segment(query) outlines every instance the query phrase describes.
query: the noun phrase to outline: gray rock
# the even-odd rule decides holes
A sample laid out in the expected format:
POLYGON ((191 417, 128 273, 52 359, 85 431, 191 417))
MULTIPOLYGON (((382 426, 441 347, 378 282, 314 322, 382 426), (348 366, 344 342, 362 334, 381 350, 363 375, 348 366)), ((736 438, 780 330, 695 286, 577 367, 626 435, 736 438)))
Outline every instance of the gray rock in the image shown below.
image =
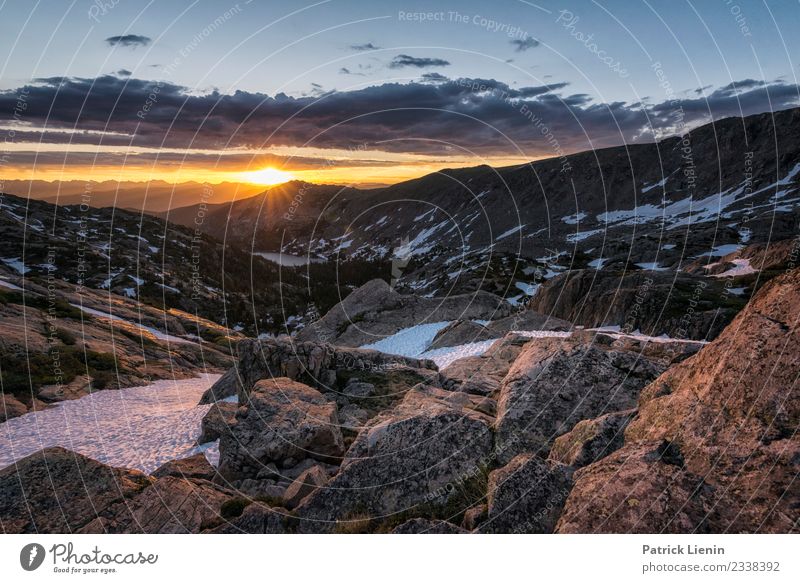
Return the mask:
POLYGON ((237 410, 235 422, 230 432, 221 436, 219 473, 227 479, 255 478, 266 465, 272 463, 289 467, 308 457, 325 461, 337 461, 344 452, 344 444, 338 421, 335 404, 327 401, 320 392, 310 387, 286 378, 278 378, 271 380, 259 381, 253 388, 246 403, 237 410))
POLYGON ((208 461, 203 453, 199 453, 189 457, 170 461, 164 464, 152 472, 151 476, 157 478, 169 476, 185 478, 195 478, 211 480, 216 476, 216 470, 208 461))
POLYGON ((432 387, 420 386, 409 392, 400 404, 372 419, 350 448, 339 473, 333 477, 324 490, 318 490, 308 496, 296 510, 299 520, 298 529, 304 532, 327 532, 350 529, 356 523, 371 523, 374 528, 393 514, 409 510, 423 503, 432 510, 447 508, 456 514, 475 504, 473 497, 482 498, 483 492, 479 483, 485 466, 491 463, 492 449, 491 418, 470 408, 471 396, 461 393, 452 393, 432 387))
POLYGON ((435 349, 455 346, 497 338, 497 334, 493 334, 487 327, 471 320, 456 320, 438 332, 428 349, 435 349))
POLYGON ((666 367, 635 353, 593 343, 586 344, 573 339, 535 339, 527 344, 503 381, 498 400, 498 410, 496 426, 496 443, 499 459, 505 463, 518 454, 527 452, 545 455, 554 439, 570 430, 581 420, 594 418, 606 413, 635 408, 641 389, 658 376, 666 367))
POLYGON ((271 338, 262 340, 243 340, 237 344, 239 359, 234 369, 229 370, 202 396, 201 403, 209 403, 232 394, 235 387, 241 404, 245 403, 252 386, 260 380, 284 377, 301 382, 325 392, 330 390, 341 394, 341 389, 353 379, 378 385, 380 380, 390 376, 397 376, 402 371, 417 372, 419 377, 411 386, 438 372, 436 365, 431 361, 386 354, 378 351, 334 346, 330 344, 317 342, 295 342, 288 338, 275 339, 271 338))
POLYGON ((714 338, 731 320, 738 310, 720 306, 719 298, 724 296, 724 282, 689 274, 666 271, 625 271, 585 269, 569 271, 544 283, 530 303, 531 309, 556 316, 586 327, 621 325, 629 331, 641 330, 645 333, 657 336, 665 333, 674 337, 700 339, 714 338))
POLYGON ((166 476, 158 480, 131 499, 118 502, 106 510, 99 516, 80 530, 81 533, 133 533, 166 534, 198 533, 221 521, 220 509, 223 504, 234 497, 234 492, 206 480, 180 478, 172 476, 166 476))
POLYGON ((288 486, 283 495, 284 504, 286 508, 293 509, 306 497, 317 489, 322 487, 328 482, 329 478, 328 472, 321 467, 315 465, 304 472, 293 482, 288 486))
POLYGON ((0 471, 0 514, 3 531, 7 533, 69 533, 78 531, 113 505, 129 499, 150 486, 155 481, 139 471, 114 468, 60 447, 54 447, 41 450, 0 471))
POLYGON ((591 464, 614 452, 624 444, 624 430, 636 414, 636 409, 602 415, 595 419, 580 421, 570 432, 560 436, 555 440, 549 454, 549 459, 577 468, 591 464))
POLYGON ((490 473, 488 484, 488 518, 480 527, 480 532, 493 533, 526 533, 533 534, 552 533, 572 487, 571 469, 557 462, 547 461, 530 454, 525 454, 516 457, 507 465, 490 473))
POLYGON ((214 441, 221 438, 222 434, 229 432, 229 428, 235 421, 236 412, 239 404, 221 401, 213 404, 202 420, 201 425, 201 435, 198 439, 198 444, 202 444, 214 441))
POLYGON ((500 297, 484 291, 478 291, 472 294, 454 295, 441 298, 427 298, 411 295, 400 295, 383 280, 373 280, 355 290, 320 319, 298 333, 297 338, 301 341, 322 341, 344 346, 359 346, 375 342, 402 329, 425 322, 447 321, 461 319, 488 319, 508 315, 511 307, 500 297))

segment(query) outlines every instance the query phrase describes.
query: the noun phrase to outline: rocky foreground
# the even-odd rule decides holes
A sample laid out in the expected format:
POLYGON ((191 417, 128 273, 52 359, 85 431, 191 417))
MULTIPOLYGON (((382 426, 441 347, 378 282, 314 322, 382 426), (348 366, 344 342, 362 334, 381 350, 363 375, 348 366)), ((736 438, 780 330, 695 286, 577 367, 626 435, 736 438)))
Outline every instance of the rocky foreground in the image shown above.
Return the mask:
MULTIPOLYGON (((202 399, 213 405, 203 422, 201 442, 220 440, 220 466, 213 468, 202 454, 168 463, 151 474, 109 466, 61 448, 43 449, 0 472, 0 524, 4 532, 291 533, 393 532, 397 533, 796 532, 800 515, 800 440, 797 434, 800 411, 796 385, 800 372, 800 269, 795 269, 769 281, 711 344, 648 340, 577 329, 560 337, 532 338, 510 330, 484 354, 459 360, 439 371, 433 362, 345 346, 340 338, 358 334, 342 326, 336 310, 308 334, 329 331, 340 341, 332 345, 315 338, 239 342, 239 361, 202 399), (239 404, 221 400, 237 394, 239 404)), ((569 323, 530 315, 516 319, 517 328, 494 324, 496 330, 561 328, 569 323)), ((446 328, 436 340, 460 342, 469 334, 483 341, 485 333, 465 323, 446 328)), ((372 311, 364 311, 365 330, 376 327, 372 311)))

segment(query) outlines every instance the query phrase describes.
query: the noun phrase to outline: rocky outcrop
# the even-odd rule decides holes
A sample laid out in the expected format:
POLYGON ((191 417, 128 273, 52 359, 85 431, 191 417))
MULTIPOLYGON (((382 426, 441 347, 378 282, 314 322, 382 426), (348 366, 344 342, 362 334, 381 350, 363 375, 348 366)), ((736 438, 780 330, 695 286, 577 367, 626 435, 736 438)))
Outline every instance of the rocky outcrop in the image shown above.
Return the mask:
POLYGON ((544 283, 531 301, 530 309, 552 315, 586 327, 619 325, 629 332, 637 330, 656 336, 663 334, 678 338, 705 339, 714 338, 732 319, 745 302, 741 299, 724 293, 724 283, 718 280, 678 272, 644 270, 622 271, 586 269, 569 271, 544 283))
MULTIPOLYGON (((238 394, 240 403, 245 403, 249 392, 254 384, 263 379, 286 377, 306 384, 322 391, 334 391, 352 377, 380 376, 403 370, 416 371, 421 375, 436 373, 436 365, 431 361, 386 354, 378 351, 334 346, 330 344, 318 342, 295 342, 287 337, 281 339, 247 340, 240 342, 237 347, 239 358, 234 371, 230 370, 203 395, 201 403, 209 403, 238 394)), ((418 383, 428 377, 419 376, 418 383)))
POLYGON ((57 447, 41 450, 0 471, 0 516, 4 533, 71 533, 79 531, 92 521, 105 509, 117 503, 126 503, 151 485, 152 479, 137 471, 113 468, 79 454, 57 447))
POLYGON ((491 339, 497 337, 486 326, 470 320, 456 320, 438 332, 427 350, 457 346, 469 343, 482 341, 491 339))
POLYGON ((328 401, 318 390, 284 377, 260 381, 255 384, 246 402, 237 411, 234 423, 229 430, 221 435, 219 473, 228 479, 256 478, 268 464, 273 463, 283 467, 291 467, 307 457, 329 462, 338 460, 344 452, 344 444, 338 421, 336 404, 328 401))
POLYGON ((636 413, 636 409, 606 414, 595 419, 579 421, 571 431, 558 437, 554 442, 550 451, 549 459, 577 468, 586 466, 612 453, 623 446, 624 440, 624 431, 636 413))
POLYGON ((572 485, 572 469, 557 462, 542 459, 530 454, 523 454, 516 457, 505 466, 490 473, 488 481, 488 517, 480 527, 480 532, 493 533, 526 533, 533 534, 552 533, 572 485))
POLYGON ((356 525, 367 524, 374 529, 395 514, 413 510, 425 516, 446 518, 462 513, 484 495, 481 484, 483 467, 490 463, 492 452, 491 417, 473 408, 474 397, 461 393, 453 393, 432 387, 419 386, 413 390, 391 411, 380 414, 360 433, 348 452, 340 470, 322 490, 316 490, 295 510, 300 520, 297 528, 304 532, 326 532, 348 530, 356 525))
POLYGON ((530 452, 545 455, 555 438, 571 430, 579 421, 596 417, 605 413, 630 409, 636 406, 640 390, 667 368, 636 353, 618 349, 596 342, 588 344, 578 338, 551 338, 535 339, 526 344, 505 378, 499 391, 496 431, 496 444, 500 459, 506 462, 518 454, 530 452))
POLYGON ((162 465, 150 474, 153 478, 160 478, 168 476, 183 478, 189 478, 211 480, 216 476, 216 469, 209 462, 203 453, 198 453, 189 457, 176 460, 172 460, 162 465))
POLYGON ((569 496, 557 526, 557 531, 565 533, 694 533, 717 532, 707 518, 713 507, 712 490, 702 477, 686 471, 679 451, 668 442, 660 443, 655 442, 627 446, 596 463, 577 471, 575 475, 575 484, 569 496))
POLYGON ((201 424, 201 434, 198 440, 198 444, 202 444, 214 441, 221 438, 224 433, 229 433, 229 427, 235 422, 235 418, 238 407, 237 403, 220 401, 213 404, 203 418, 201 424))
POLYGON ((373 280, 355 290, 320 319, 297 334, 298 341, 321 341, 343 346, 359 346, 375 342, 404 328, 423 323, 456 320, 490 319, 506 316, 511 308, 501 297, 487 292, 479 291, 472 294, 454 295, 441 298, 427 298, 409 295, 400 295, 383 280, 373 280))
POLYGON ((797 433, 800 416, 800 403, 794 389, 799 370, 796 356, 800 351, 800 270, 796 269, 768 282, 716 340, 692 357, 670 369, 642 392, 638 416, 626 430, 624 447, 608 457, 577 472, 575 488, 569 498, 558 528, 564 532, 632 532, 791 532, 795 527, 800 498, 794 483, 800 468, 800 440, 797 433))
POLYGON ((109 507, 90 523, 79 530, 83 533, 132 533, 165 534, 198 533, 219 524, 222 519, 220 512, 224 504, 235 497, 235 492, 201 479, 190 479, 167 476, 156 481, 150 486, 128 501, 116 503, 109 507))

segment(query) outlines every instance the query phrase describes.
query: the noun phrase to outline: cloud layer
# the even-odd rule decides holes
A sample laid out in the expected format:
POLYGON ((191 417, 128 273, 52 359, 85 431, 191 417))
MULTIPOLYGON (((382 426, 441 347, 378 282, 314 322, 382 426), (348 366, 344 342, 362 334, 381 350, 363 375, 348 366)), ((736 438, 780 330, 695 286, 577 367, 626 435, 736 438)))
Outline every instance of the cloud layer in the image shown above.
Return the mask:
POLYGON ((454 148, 465 149, 483 156, 511 155, 533 157, 560 155, 557 149, 569 152, 652 139, 684 127, 676 125, 676 118, 690 126, 721 118, 787 108, 798 104, 798 86, 780 81, 768 83, 746 79, 711 91, 659 102, 625 103, 597 103, 585 94, 569 94, 567 82, 515 88, 493 79, 450 79, 442 75, 426 73, 418 82, 382 84, 346 92, 335 91, 301 97, 246 92, 198 94, 185 87, 166 82, 107 75, 94 78, 44 78, 22 88, 0 92, 0 109, 9 121, 20 94, 25 93, 27 105, 25 121, 35 127, 46 126, 54 131, 34 132, 17 131, 15 141, 116 145, 121 146, 214 149, 225 147, 310 146, 322 148, 353 148, 443 155, 454 148))

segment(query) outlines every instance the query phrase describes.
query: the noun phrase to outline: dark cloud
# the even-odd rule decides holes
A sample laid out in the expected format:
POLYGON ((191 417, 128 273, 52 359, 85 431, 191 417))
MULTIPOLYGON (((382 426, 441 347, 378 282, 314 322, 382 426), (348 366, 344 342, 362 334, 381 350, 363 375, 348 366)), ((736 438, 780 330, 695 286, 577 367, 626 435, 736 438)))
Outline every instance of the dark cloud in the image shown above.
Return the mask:
MULTIPOLYGON (((202 95, 176 84, 109 75, 92 78, 44 78, 26 86, 27 100, 26 121, 38 127, 78 129, 78 134, 18 132, 18 140, 71 143, 205 149, 228 147, 304 146, 346 148, 354 146, 396 151, 442 154, 443 143, 466 148, 481 155, 518 154, 517 148, 529 156, 553 155, 553 138, 565 153, 643 140, 674 131, 678 113, 688 127, 718 119, 798 106, 798 86, 780 81, 766 83, 746 80, 721 87, 703 97, 687 97, 656 103, 596 103, 588 94, 569 94, 567 82, 517 88, 494 79, 452 78, 426 72, 419 82, 382 84, 349 91, 337 91, 297 97, 237 91, 229 95, 214 91, 202 95), (116 132, 101 137, 98 132, 116 132)), ((21 88, 0 91, 0 109, 9 119, 21 88)))
POLYGON ((527 37, 523 39, 514 39, 510 41, 510 44, 515 45, 515 52, 523 52, 536 47, 540 45, 539 41, 531 37, 527 37))
POLYGON ((126 69, 121 69, 116 72, 116 75, 124 77, 129 77, 132 73, 132 72, 126 69))
POLYGON ((382 47, 377 46, 370 42, 369 43, 349 45, 351 49, 357 51, 363 51, 378 50, 382 47))
POLYGON ((431 82, 436 83, 445 82, 450 80, 449 78, 439 73, 435 72, 425 73, 420 78, 425 82, 431 82))
POLYGON ((447 66, 451 63, 441 58, 414 57, 405 54, 401 54, 394 57, 388 67, 393 68, 414 67, 421 68, 447 66))
POLYGON ((119 46, 128 47, 145 46, 149 44, 152 39, 146 36, 141 35, 127 34, 128 35, 114 36, 106 38, 105 41, 109 46, 119 46))

